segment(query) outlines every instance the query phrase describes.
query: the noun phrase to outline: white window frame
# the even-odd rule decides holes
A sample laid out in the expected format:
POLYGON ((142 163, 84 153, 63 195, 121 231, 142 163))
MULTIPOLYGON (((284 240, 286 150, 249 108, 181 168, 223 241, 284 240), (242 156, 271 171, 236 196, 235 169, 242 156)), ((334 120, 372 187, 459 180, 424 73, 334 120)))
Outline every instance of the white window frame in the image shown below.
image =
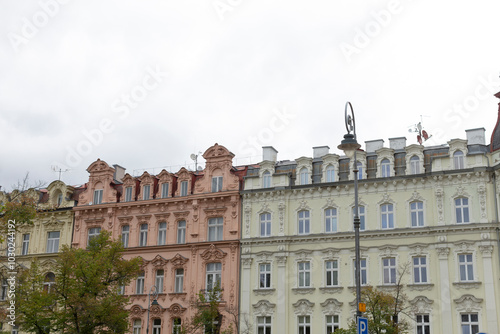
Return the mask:
POLYGON ((182 326, 182 319, 180 318, 173 318, 172 321, 172 334, 180 334, 180 333, 182 326))
POLYGON ((299 174, 300 178, 300 185, 305 185, 309 184, 309 172, 308 168, 304 167, 303 166, 300 170, 299 174))
POLYGON ((145 273, 144 271, 143 271, 141 271, 138 276, 136 280, 136 294, 144 294, 145 273))
POLYGON ((430 334, 431 332, 430 314, 416 314, 415 318, 416 324, 416 333, 419 334, 430 334))
POLYGON ((410 215, 411 227, 421 227, 425 226, 424 210, 424 206, 422 201, 414 201, 409 203, 410 211, 410 215))
POLYGON ((129 247, 130 231, 130 225, 123 225, 121 229, 121 236, 122 244, 124 248, 128 248, 129 247))
POLYGON ((260 226, 260 237, 270 237, 271 235, 271 213, 267 212, 266 212, 259 214, 260 226))
POLYGON ((257 319, 257 333, 260 334, 271 334, 272 330, 272 320, 271 316, 258 316, 257 319))
POLYGON ((152 333, 153 334, 161 334, 161 326, 162 322, 161 319, 157 318, 155 318, 154 320, 153 318, 152 333))
POLYGON ((308 210, 301 210, 300 212, 299 210, 297 214, 298 218, 298 234, 301 235, 306 235, 310 234, 310 211, 308 210))
POLYGON ((212 179, 212 192, 218 192, 222 191, 223 181, 223 176, 213 176, 212 179))
POLYGON ((181 220, 177 222, 177 244, 185 244, 186 242, 186 222, 185 220, 181 220))
POLYGON ((132 193, 133 189, 132 186, 130 186, 125 188, 125 202, 129 202, 132 201, 132 193))
POLYGON ((140 247, 144 247, 147 246, 148 228, 149 225, 146 223, 142 223, 144 224, 140 224, 139 229, 139 245, 140 247))
POLYGON ((94 189, 93 203, 94 205, 101 204, 102 204, 103 194, 103 189, 96 189, 95 191, 94 189))
POLYGON ((324 264, 325 266, 325 287, 335 287, 339 286, 339 261, 335 259, 333 260, 326 260, 324 264), (330 280, 330 285, 329 283, 330 280))
POLYGON ((453 157, 453 161, 454 169, 463 169, 465 168, 464 159, 464 153, 460 150, 458 150, 454 152, 453 157))
POLYGON ((340 318, 338 314, 333 314, 335 315, 327 315, 325 316, 326 334, 330 334, 334 332, 335 330, 340 328, 340 318))
POLYGON ((207 263, 206 266, 206 291, 208 292, 212 290, 217 282, 219 283, 219 287, 221 288, 221 280, 222 264, 219 262, 214 262, 212 263, 207 263))
POLYGON ((169 192, 169 183, 167 182, 163 183, 162 182, 161 193, 162 198, 168 198, 169 192))
POLYGON ((362 180, 363 178, 363 164, 359 161, 357 161, 356 166, 358 170, 357 177, 358 175, 358 180, 362 180))
POLYGON ((134 319, 133 326, 133 334, 141 334, 142 328, 142 320, 140 319, 134 319))
POLYGON ((384 177, 391 177, 391 165, 389 159, 385 158, 381 160, 381 176, 384 177))
POLYGON ((158 225, 158 237, 157 244, 160 245, 166 245, 167 224, 166 222, 160 222, 158 225))
POLYGON ((326 182, 335 182, 335 167, 331 164, 327 166, 325 170, 326 176, 326 182))
MULTIPOLYGON (((358 216, 360 220, 360 231, 365 231, 366 229, 366 217, 365 215, 366 209, 364 205, 358 205, 358 216)), ((352 221, 354 221, 355 211, 355 207, 352 207, 352 221)), ((352 224, 352 229, 354 232, 354 227, 352 224)))
POLYGON ((417 256, 413 256, 412 258, 413 272, 413 278, 414 284, 427 284, 428 282, 428 274, 427 257, 425 256, 419 255, 417 256))
POLYGON ((46 253, 56 253, 58 252, 60 236, 60 231, 51 231, 47 232, 47 240, 46 253), (55 237, 55 236, 57 232, 57 237, 55 237))
POLYGON ((479 333, 479 313, 475 312, 463 312, 465 313, 460 313, 460 320, 461 332, 462 334, 475 333, 479 333), (472 316, 474 316, 478 317, 476 321, 472 320, 472 316), (465 322, 463 316, 467 316, 468 319, 465 322), (464 326, 466 326, 466 330, 464 330, 464 326))
POLYGON ((148 200, 150 199, 150 195, 151 187, 150 185, 144 185, 143 188, 143 200, 148 200))
POLYGON ((157 290, 158 293, 163 293, 163 289, 165 273, 163 269, 157 269, 155 272, 155 283, 157 290))
POLYGON ((87 245, 91 244, 90 243, 90 240, 100 235, 101 229, 101 227, 90 227, 88 231, 88 236, 87 245))
POLYGON ((48 272, 44 277, 44 283, 43 281, 44 291, 45 291, 48 293, 50 293, 52 291, 53 287, 55 284, 55 274, 52 272, 48 272))
POLYGON ((60 192, 57 196, 57 205, 58 207, 61 206, 63 199, 63 194, 61 193, 60 192))
POLYGON ((324 210, 325 222, 325 233, 336 233, 338 230, 338 226, 337 209, 335 208, 327 208, 324 210))
POLYGON ((397 276, 396 278, 397 272, 397 264, 396 257, 386 257, 382 258, 382 267, 383 273, 382 277, 383 281, 383 285, 394 285, 396 284, 397 276))
POLYGON ((298 316, 298 333, 301 334, 311 334, 311 325, 310 316, 306 315, 307 316, 298 316))
POLYGON ((265 188, 271 188, 271 173, 268 171, 264 171, 262 175, 262 187, 265 188))
POLYGON ((209 218, 208 225, 208 241, 219 241, 223 240, 223 217, 212 217, 214 218, 209 218))
POLYGON ((311 262, 309 261, 301 261, 297 263, 298 280, 297 283, 298 288, 307 288, 311 287, 311 262))
POLYGON ((458 254, 457 255, 458 265, 458 269, 459 281, 462 282, 471 282, 475 281, 474 274, 475 276, 474 267, 474 254, 472 253, 460 253, 458 254), (463 273, 464 275, 461 274, 463 273))
POLYGON ((467 197, 458 197, 454 199, 455 215, 455 219, 457 224, 463 224, 470 223, 470 213, 469 198, 467 197))
MULTIPOLYGON (((361 286, 366 286, 368 282, 368 272, 367 268, 368 260, 367 258, 360 258, 360 280, 361 286)), ((356 278, 355 274, 356 270, 356 266, 355 259, 352 260, 353 268, 353 272, 352 270, 353 276, 353 285, 357 284, 356 283, 356 278)))
POLYGON ((183 289, 184 273, 184 269, 182 268, 176 268, 175 271, 175 285, 174 290, 175 288, 175 293, 183 293, 183 289))
POLYGON ((180 197, 181 196, 187 196, 188 194, 188 181, 181 181, 180 197))
POLYGON ((394 229, 395 225, 394 218, 394 204, 390 203, 385 203, 380 205, 381 229, 394 229))
POLYGON ((271 263, 260 263, 259 266, 259 289, 270 289, 271 287, 271 280, 272 276, 271 267, 271 263))
POLYGON ((410 159, 410 174, 413 175, 420 174, 420 159, 417 155, 413 155, 410 159))
POLYGON ((30 234, 28 233, 21 235, 23 236, 22 245, 22 250, 21 255, 28 255, 29 251, 30 234))

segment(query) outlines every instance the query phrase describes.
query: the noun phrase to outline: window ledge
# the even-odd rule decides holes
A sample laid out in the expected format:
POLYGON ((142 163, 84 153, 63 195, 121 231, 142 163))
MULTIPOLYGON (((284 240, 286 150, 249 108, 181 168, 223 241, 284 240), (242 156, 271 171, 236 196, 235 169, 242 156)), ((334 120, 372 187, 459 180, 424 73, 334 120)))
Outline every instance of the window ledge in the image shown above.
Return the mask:
POLYGON ((253 289, 254 294, 259 295, 269 295, 274 293, 276 289, 272 288, 264 288, 266 289, 260 288, 262 289, 253 289))
POLYGON ((482 283, 479 281, 466 281, 462 282, 453 282, 453 285, 461 289, 476 289, 480 287, 482 283))
POLYGON ((434 284, 430 283, 423 283, 421 284, 408 284, 407 287, 411 290, 421 291, 428 290, 432 290, 432 289, 434 286, 434 284))
POLYGON ((174 299, 180 299, 184 301, 186 299, 187 293, 183 292, 181 293, 177 293, 173 292, 175 293, 168 293, 168 296, 171 301, 174 299))
POLYGON ((343 287, 341 286, 333 286, 329 287, 320 287, 319 289, 323 294, 327 293, 329 294, 340 293, 343 289, 343 287))
POLYGON ((292 290, 294 293, 295 294, 311 294, 317 289, 313 287, 302 287, 300 288, 292 288, 292 290))

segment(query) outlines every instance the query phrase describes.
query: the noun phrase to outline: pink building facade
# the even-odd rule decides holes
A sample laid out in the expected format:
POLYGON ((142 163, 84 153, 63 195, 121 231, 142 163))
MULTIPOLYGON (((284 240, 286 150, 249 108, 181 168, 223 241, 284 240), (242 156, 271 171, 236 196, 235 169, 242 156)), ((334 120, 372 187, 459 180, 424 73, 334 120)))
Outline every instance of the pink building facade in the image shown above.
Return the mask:
POLYGON ((78 204, 75 208, 75 223, 72 247, 86 247, 88 239, 104 230, 110 231, 114 239, 121 239, 126 248, 125 258, 139 257, 143 258, 142 271, 136 280, 121 290, 130 297, 130 331, 135 334, 146 333, 148 302, 148 294, 155 285, 158 292, 157 305, 150 307, 149 334, 174 333, 176 326, 186 323, 196 312, 191 306, 200 291, 209 290, 219 281, 222 291, 220 310, 220 328, 227 328, 236 317, 238 305, 240 242, 240 214, 241 208, 239 191, 247 168, 233 168, 232 161, 234 155, 221 145, 215 144, 202 155, 206 163, 204 171, 191 172, 184 168, 175 173, 170 173, 164 170, 156 176, 145 173, 139 177, 132 177, 120 166, 111 167, 103 161, 98 160, 91 164, 87 170, 90 174, 86 189, 80 194, 78 204))

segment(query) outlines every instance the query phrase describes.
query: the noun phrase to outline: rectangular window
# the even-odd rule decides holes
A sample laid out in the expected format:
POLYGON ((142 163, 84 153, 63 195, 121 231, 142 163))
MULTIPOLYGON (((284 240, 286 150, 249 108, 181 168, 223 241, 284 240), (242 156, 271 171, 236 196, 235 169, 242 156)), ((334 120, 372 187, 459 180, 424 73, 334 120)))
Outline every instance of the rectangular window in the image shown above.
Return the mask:
MULTIPOLYGON (((360 281, 361 285, 367 285, 367 260, 365 259, 360 259, 360 281)), ((355 260, 353 260, 353 268, 354 286, 356 281, 355 276, 356 278, 355 271, 356 269, 355 260)))
POLYGON ((271 334, 271 317, 267 316, 268 317, 262 316, 258 317, 257 318, 257 333, 260 334, 271 334))
POLYGON ((326 182, 335 182, 335 170, 333 166, 331 165, 329 165, 326 169, 326 182))
POLYGON ((382 229, 390 229, 394 228, 394 219, 393 204, 385 204, 381 205, 381 215, 382 229))
POLYGON ((181 320, 180 318, 174 318, 173 321, 172 330, 172 334, 180 334, 181 332, 182 325, 181 320))
POLYGON ((459 223, 468 223, 470 222, 469 217, 469 213, 468 198, 458 198, 456 199, 455 200, 456 222, 459 223))
POLYGON ((263 188, 270 188, 271 186, 271 175, 269 171, 265 171, 263 174, 263 188))
POLYGON ((184 269, 180 268, 179 268, 175 270, 175 293, 182 293, 183 291, 183 285, 184 273, 184 269))
POLYGON ((212 192, 217 192, 222 191, 223 176, 217 176, 216 177, 212 177, 212 192))
POLYGON ((310 232, 310 212, 306 210, 304 210, 298 212, 298 232, 300 235, 309 234, 310 232))
POLYGON ((161 222, 158 226, 158 245, 165 245, 166 243, 167 222, 161 222))
POLYGON ((206 289, 207 291, 211 291, 217 284, 220 286, 221 276, 221 271, 222 267, 221 263, 208 263, 206 267, 206 289))
POLYGON ((414 283, 416 284, 420 284, 427 283, 427 268, 426 257, 421 257, 415 256, 417 257, 413 257, 413 261, 414 283))
POLYGON ((310 316, 299 316, 298 319, 298 333, 301 334, 311 334, 310 321, 310 316))
POLYGON ((263 264, 259 264, 259 281, 260 282, 259 287, 261 289, 266 289, 271 287, 271 264, 267 263, 263 264))
POLYGON ((118 294, 120 295, 124 295, 125 293, 125 285, 120 285, 119 287, 118 294))
POLYGON ((182 221, 178 221, 177 226, 177 243, 180 244, 184 244, 186 241, 186 221, 184 220, 180 220, 182 221))
POLYGON ((140 233, 139 242, 139 246, 147 246, 147 240, 148 228, 148 224, 141 224, 140 227, 140 233))
POLYGON ((161 197, 163 198, 167 198, 169 194, 169 183, 163 183, 161 187, 161 197))
POLYGON ((102 203, 103 191, 104 190, 100 189, 94 191, 94 195, 93 204, 100 204, 102 203))
POLYGON ((334 208, 330 208, 325 210, 325 232, 328 233, 337 232, 337 210, 334 208))
POLYGON ((383 265, 383 284, 395 284, 396 282, 396 258, 390 257, 392 258, 386 258, 382 259, 383 265))
POLYGON ((129 244, 129 238, 130 226, 128 225, 123 225, 122 228, 122 244, 124 248, 127 248, 129 244))
POLYGON ((132 187, 126 187, 125 192, 125 202, 129 202, 132 201, 132 187))
POLYGON ((271 236, 271 214, 269 213, 262 213, 260 216, 260 236, 263 237, 267 237, 271 236))
POLYGON ((138 276, 137 278, 136 285, 136 294, 143 294, 144 292, 144 284, 145 274, 143 270, 138 276))
POLYGON ((310 287, 311 279, 310 262, 299 262, 298 265, 298 287, 301 288, 310 287))
MULTIPOLYGON (((365 207, 363 206, 358 206, 358 216, 360 220, 360 231, 364 231, 366 229, 365 218, 365 207)), ((353 219, 355 214, 355 209, 354 206, 352 210, 353 215, 353 219)), ((354 226, 353 229, 354 231, 354 226)))
POLYGON ((414 202, 410 203, 411 227, 419 227, 424 226, 424 217, 423 206, 423 202, 419 201, 414 202))
POLYGON ((326 277, 326 286, 329 287, 338 286, 339 282, 338 281, 339 274, 338 269, 338 262, 337 260, 333 260, 331 261, 326 261, 325 263, 326 277))
POLYGON ((461 324, 462 334, 475 334, 479 332, 479 327, 478 314, 476 313, 463 313, 465 314, 461 314, 461 324))
POLYGON ((133 329, 133 334, 141 334, 141 321, 140 319, 136 319, 134 320, 133 329))
POLYGON ((327 315, 325 320, 326 326, 326 334, 330 334, 335 332, 334 331, 340 328, 339 320, 339 316, 337 315, 327 315))
POLYGON ((181 192, 180 196, 187 196, 188 194, 188 181, 182 181, 181 184, 181 192))
POLYGON ((89 245, 91 240, 96 237, 99 236, 101 229, 100 227, 93 227, 95 228, 90 228, 88 231, 88 240, 87 245, 89 245))
POLYGON ((210 218, 208 224, 208 241, 219 241, 223 240, 223 219, 222 217, 219 217, 215 218, 210 218))
POLYGON ((150 185, 144 185, 143 188, 143 200, 149 200, 150 198, 150 185))
POLYGON ((162 269, 156 271, 155 283, 157 290, 158 293, 163 293, 164 275, 164 270, 160 270, 162 269))
POLYGON ((48 232, 47 243, 46 252, 49 253, 57 253, 59 244, 60 232, 58 231, 54 231, 52 232, 48 232))
POLYGON ((161 334, 161 319, 154 319, 153 322, 153 334, 161 334))
POLYGON ((474 281, 473 262, 473 255, 471 254, 459 254, 458 257, 459 263, 460 281, 474 281))
POLYGON ((421 315, 416 315, 416 330, 417 334, 430 334, 430 326, 429 315, 427 314, 419 314, 421 315))
POLYGON ((382 177, 389 177, 391 176, 390 169, 390 164, 389 160, 385 159, 381 161, 381 173, 382 177))
POLYGON ((30 234, 23 234, 22 249, 22 251, 21 255, 27 255, 29 250, 29 246, 30 234))
POLYGON ((2 283, 0 296, 0 300, 4 301, 5 299, 6 301, 8 290, 8 283, 7 279, 2 279, 2 283))

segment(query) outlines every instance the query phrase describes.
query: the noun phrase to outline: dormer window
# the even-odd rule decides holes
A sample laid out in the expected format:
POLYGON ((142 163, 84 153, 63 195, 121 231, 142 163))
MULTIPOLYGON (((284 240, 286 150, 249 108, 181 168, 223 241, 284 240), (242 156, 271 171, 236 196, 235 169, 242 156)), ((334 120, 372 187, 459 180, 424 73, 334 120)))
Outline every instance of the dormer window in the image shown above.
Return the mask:
POLYGON ((415 155, 410 158, 410 173, 413 174, 420 174, 420 160, 418 156, 415 155))
POLYGON ((187 196, 188 194, 188 181, 181 181, 181 187, 180 196, 187 196))
POLYGON ((100 204, 102 203, 103 193, 103 189, 97 189, 93 191, 95 192, 94 193, 93 204, 100 204))
POLYGON ((271 186, 271 173, 269 171, 265 171, 262 176, 263 189, 264 188, 270 188, 271 186))
POLYGON ((455 151, 453 155, 454 169, 463 169, 464 167, 464 154, 462 151, 458 150, 456 151, 455 151))
POLYGON ((143 188, 143 200, 149 200, 150 198, 150 185, 144 185, 143 188))
POLYGON ((57 196, 57 206, 61 206, 63 198, 62 192, 61 194, 60 192, 57 196))
POLYGON ((212 178, 212 192, 217 192, 222 191, 223 176, 215 176, 213 177, 212 178))
POLYGON ((381 162, 381 173, 382 177, 389 177, 391 176, 390 169, 390 161, 387 159, 383 159, 381 162))
POLYGON ((361 180, 363 176, 363 172, 362 163, 358 161, 356 165, 356 166, 358 170, 358 180, 361 180))
POLYGON ((334 182, 335 180, 335 171, 334 166, 330 165, 326 168, 326 182, 334 182))
POLYGON ((308 169, 305 167, 303 167, 300 171, 300 184, 302 185, 306 185, 308 184, 308 180, 309 176, 308 169))
POLYGON ((166 198, 168 197, 169 189, 169 183, 163 183, 161 187, 161 196, 162 198, 166 198))

